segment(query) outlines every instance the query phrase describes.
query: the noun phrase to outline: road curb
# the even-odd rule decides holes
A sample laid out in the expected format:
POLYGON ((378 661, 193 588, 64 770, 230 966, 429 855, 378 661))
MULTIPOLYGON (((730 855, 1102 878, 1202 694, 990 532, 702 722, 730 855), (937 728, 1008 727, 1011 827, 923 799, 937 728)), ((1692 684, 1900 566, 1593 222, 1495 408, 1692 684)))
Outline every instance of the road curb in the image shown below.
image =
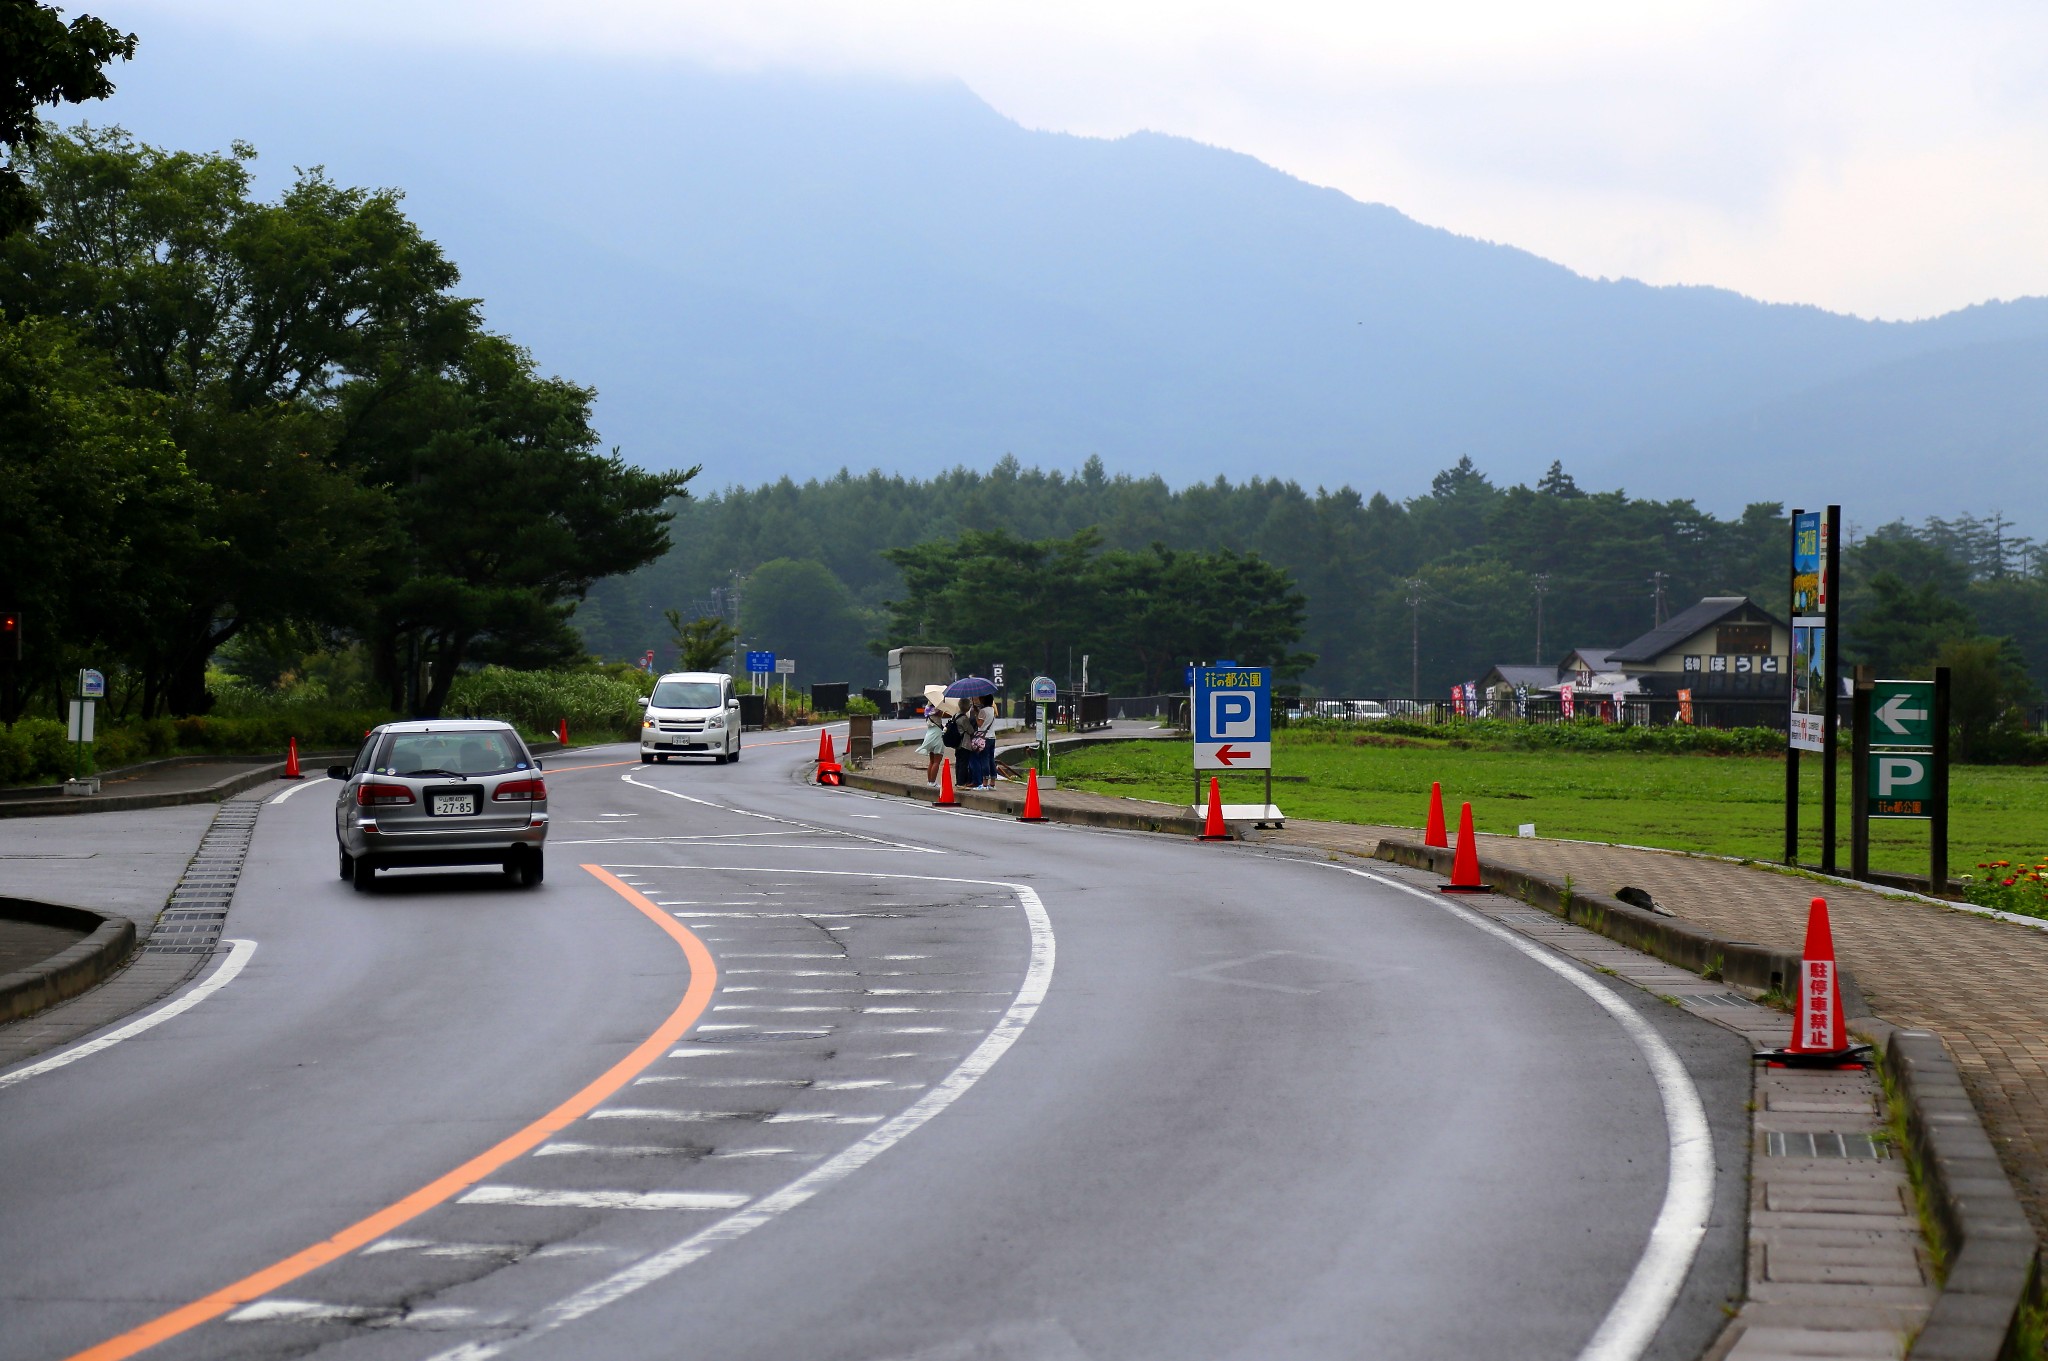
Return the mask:
POLYGON ((19 1020, 86 991, 120 969, 135 949, 137 934, 133 920, 66 905, 0 897, 0 917, 88 932, 87 938, 30 968, 0 976, 0 1023, 19 1020))
POLYGON ((279 778, 285 767, 284 761, 268 761, 200 788, 151 794, 123 794, 0 801, 0 817, 34 817, 142 810, 222 801, 247 790, 279 778))
MULTIPOLYGON (((1897 1028, 1871 1015, 1849 969, 1839 968, 1844 1004, 1853 1029, 1885 1037, 1880 1058, 1903 1099, 1910 1148, 1904 1151, 1921 1174, 1934 1227, 1948 1253, 1948 1272, 1927 1323, 1907 1354, 1918 1361, 1998 1361, 2007 1355, 2023 1303, 2041 1285, 2040 1246, 1955 1065, 1934 1031, 1897 1028)), ((1798 953, 1730 940, 1680 919, 1666 918, 1600 894, 1581 891, 1540 874, 1482 861, 1481 874, 1501 892, 1638 950, 1704 975, 1715 968, 1722 980, 1762 991, 1782 991, 1784 980, 1798 978, 1798 953)), ((1383 838, 1374 851, 1375 858, 1449 877, 1453 851, 1383 838)))

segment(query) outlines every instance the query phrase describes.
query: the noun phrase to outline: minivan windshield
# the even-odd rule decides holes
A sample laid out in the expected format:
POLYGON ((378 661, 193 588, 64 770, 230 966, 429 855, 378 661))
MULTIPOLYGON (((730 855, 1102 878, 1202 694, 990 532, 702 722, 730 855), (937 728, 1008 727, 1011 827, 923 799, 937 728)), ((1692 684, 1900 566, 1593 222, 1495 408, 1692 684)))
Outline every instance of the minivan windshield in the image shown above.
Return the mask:
POLYGON ((695 681, 661 681, 655 688, 650 699, 650 707, 669 709, 711 709, 721 707, 721 686, 718 682, 695 681))

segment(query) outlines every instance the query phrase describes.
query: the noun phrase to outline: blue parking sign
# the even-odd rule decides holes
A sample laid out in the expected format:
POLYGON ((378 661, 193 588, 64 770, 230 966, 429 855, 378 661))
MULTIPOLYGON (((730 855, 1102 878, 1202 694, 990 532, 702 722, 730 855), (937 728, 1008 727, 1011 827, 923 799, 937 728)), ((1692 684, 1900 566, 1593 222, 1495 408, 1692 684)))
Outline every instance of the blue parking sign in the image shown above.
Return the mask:
POLYGON ((1245 667, 1231 664, 1195 668, 1193 692, 1194 769, 1200 770, 1262 770, 1271 768, 1271 669, 1264 667, 1245 667))

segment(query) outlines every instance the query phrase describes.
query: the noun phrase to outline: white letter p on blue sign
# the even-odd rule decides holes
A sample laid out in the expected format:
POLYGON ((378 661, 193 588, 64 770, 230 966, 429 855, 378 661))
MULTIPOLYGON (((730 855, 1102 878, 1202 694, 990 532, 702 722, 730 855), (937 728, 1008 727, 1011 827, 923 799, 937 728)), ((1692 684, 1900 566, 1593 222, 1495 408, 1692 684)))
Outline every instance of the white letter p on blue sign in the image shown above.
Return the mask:
POLYGON ((1258 725, 1252 697, 1244 693, 1220 692, 1211 694, 1211 727, 1215 739, 1250 738, 1256 734, 1258 725))

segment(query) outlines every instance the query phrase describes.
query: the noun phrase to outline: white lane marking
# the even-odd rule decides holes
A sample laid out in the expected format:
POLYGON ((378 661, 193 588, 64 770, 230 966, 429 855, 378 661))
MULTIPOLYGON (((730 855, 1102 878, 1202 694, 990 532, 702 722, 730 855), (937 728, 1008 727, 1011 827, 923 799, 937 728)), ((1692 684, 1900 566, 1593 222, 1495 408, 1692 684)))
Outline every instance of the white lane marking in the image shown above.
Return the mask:
POLYGON ((264 801, 268 805, 275 805, 280 804, 294 795, 323 781, 309 779, 302 783, 297 784, 264 801))
MULTIPOLYGON (((909 1108, 801 1177, 744 1209, 543 1308, 518 1334, 494 1340, 469 1342, 434 1356, 430 1361, 487 1361, 524 1342, 552 1332, 663 1279, 797 1207, 864 1166, 927 1123, 969 1091, 1018 1040, 1046 997, 1055 964, 1055 939, 1050 919, 1037 893, 1025 884, 1000 884, 1016 893, 1027 917, 1032 951, 1025 978, 1007 1013, 957 1067, 909 1108)), ((783 871, 794 873, 837 873, 870 878, 858 871, 783 871)), ((900 878, 937 878, 933 876, 889 875, 900 878)), ((995 881, 948 880, 952 882, 991 883, 995 881)))
POLYGON ((797 1150, 786 1148, 767 1147, 763 1148, 719 1150, 707 1155, 707 1159, 788 1158, 813 1161, 820 1155, 803 1153, 797 1150))
POLYGON ((755 953, 729 953, 724 957, 728 959, 825 959, 846 960, 847 956, 838 952, 759 952, 755 953))
POLYGON ((385 1238, 371 1244, 362 1249, 363 1254, 370 1255, 392 1251, 407 1250, 432 1246, 435 1240, 404 1238, 385 1238))
POLYGON ((1667 1123, 1669 1162, 1666 1194, 1637 1267, 1579 1357, 1579 1361, 1637 1361, 1647 1349, 1675 1303, 1706 1231, 1711 1210, 1714 1175, 1712 1139, 1699 1094, 1682 1061, 1652 1026, 1622 1000, 1562 957, 1476 912, 1408 884, 1345 866, 1325 866, 1405 892, 1442 908, 1503 941, 1576 986, 1611 1015, 1641 1051, 1655 1080, 1667 1123))
MULTIPOLYGON (((945 851, 937 848, 920 846, 869 835, 829 828, 694 797, 669 788, 645 784, 635 777, 640 772, 630 771, 621 776, 622 781, 640 788, 737 815, 765 820, 783 826, 801 829, 812 834, 847 838, 891 849, 924 854, 945 855, 945 851)), ((814 849, 835 849, 831 847, 819 847, 814 849)), ((836 849, 856 849, 841 846, 836 849)))
POLYGON ((639 1157, 672 1156, 684 1151, 671 1147, 656 1145, 615 1145, 570 1141, 551 1141, 534 1150, 533 1156, 585 1155, 639 1157))
POLYGON ((722 1023, 715 1025, 699 1024, 694 1029, 699 1032, 717 1031, 722 1032, 744 1032, 767 1035, 821 1038, 831 1033, 831 1028, 770 1028, 751 1023, 722 1023))
POLYGON ((415 1309, 389 1305, 346 1305, 304 1300, 282 1299, 257 1301, 227 1316, 227 1322, 279 1322, 310 1323, 347 1322, 382 1328, 446 1329, 458 1326, 484 1326, 503 1321, 508 1315, 464 1307, 443 1306, 415 1309))
POLYGON ((577 1191, 485 1184, 476 1187, 458 1198, 457 1204, 535 1207, 540 1208, 686 1210, 730 1210, 746 1205, 751 1197, 739 1193, 686 1192, 577 1191))
POLYGON ((760 1112, 674 1110, 665 1108, 642 1108, 620 1107, 597 1109, 584 1118, 592 1120, 607 1119, 652 1121, 676 1123, 698 1123, 757 1119, 760 1112))
POLYGON ((765 987, 758 985, 728 985, 720 987, 721 994, 750 993, 771 993, 781 995, 862 995, 864 990, 859 987, 765 987))
POLYGON ((808 1090, 813 1080, 806 1078, 707 1077, 693 1073, 645 1075, 635 1079, 631 1085, 654 1085, 666 1083, 687 1082, 695 1086, 726 1087, 777 1087, 808 1090))
POLYGON ((718 1004, 711 1009, 715 1012, 749 1012, 779 1014, 820 1013, 851 1013, 860 1009, 852 1006, 806 1005, 788 1005, 742 1004, 718 1004))
POLYGON ((697 1049, 680 1049, 669 1052, 668 1058, 692 1058, 740 1054, 748 1051, 726 1048, 706 1047, 697 1049))
POLYGON ((105 1035, 42 1060, 0 1075, 0 1088, 5 1088, 39 1074, 59 1068, 141 1034, 197 1005, 234 980, 255 953, 257 942, 245 939, 232 939, 222 942, 230 947, 227 957, 211 976, 174 1001, 105 1035))
POLYGON ((770 1124, 798 1124, 803 1123, 841 1125, 872 1125, 881 1123, 883 1116, 854 1116, 820 1113, 795 1113, 785 1112, 769 1115, 763 1123, 770 1124))

